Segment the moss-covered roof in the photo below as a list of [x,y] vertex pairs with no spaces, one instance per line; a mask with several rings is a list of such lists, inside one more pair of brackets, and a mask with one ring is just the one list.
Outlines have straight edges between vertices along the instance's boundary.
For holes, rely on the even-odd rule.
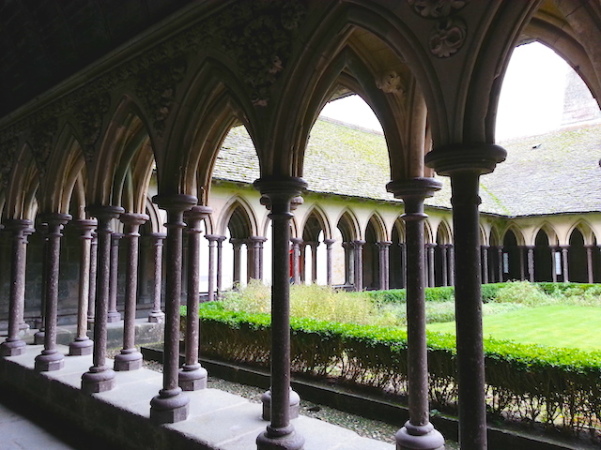
[[[601,125],[597,124],[501,143],[509,153],[506,162],[499,164],[495,172],[481,177],[482,212],[506,216],[541,215],[559,213],[581,213],[601,210]],[[314,192],[397,202],[384,186],[391,180],[386,143],[383,135],[327,120],[318,120],[312,131],[305,157],[304,179],[309,183],[309,191]],[[243,127],[236,127],[229,133],[218,156],[214,174],[214,179],[248,183],[252,183],[260,174],[258,160],[251,140]],[[446,177],[439,177],[443,184],[443,189],[425,203],[431,206],[450,208],[450,183]]]

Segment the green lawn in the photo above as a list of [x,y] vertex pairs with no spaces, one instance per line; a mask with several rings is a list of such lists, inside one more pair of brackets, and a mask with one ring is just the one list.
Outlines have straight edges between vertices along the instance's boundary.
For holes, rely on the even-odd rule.
[[[601,327],[601,308],[597,307],[564,305],[551,305],[532,308],[525,308],[497,315],[485,316],[483,320],[484,330],[484,336],[502,340],[509,340],[521,343],[545,345],[559,347],[579,348],[585,350],[601,350],[601,339],[599,339],[599,331]],[[445,323],[434,323],[427,326],[428,330],[455,334],[455,323],[450,321]]]

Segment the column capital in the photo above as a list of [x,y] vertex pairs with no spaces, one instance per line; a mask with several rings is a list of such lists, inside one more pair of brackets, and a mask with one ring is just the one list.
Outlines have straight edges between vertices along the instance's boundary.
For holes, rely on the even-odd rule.
[[466,172],[475,172],[479,174],[491,173],[495,168],[498,163],[503,162],[506,158],[507,153],[505,149],[498,145],[486,143],[458,143],[441,146],[434,149],[425,155],[425,164],[434,169],[441,175],[449,176],[455,173]]
[[108,221],[117,218],[126,211],[125,209],[119,206],[105,205],[91,205],[84,208],[91,216],[95,217],[101,221]]
[[158,241],[161,241],[165,239],[167,234],[158,232],[154,232],[147,235]]
[[303,239],[299,238],[290,238],[290,242],[295,245],[301,245],[299,244],[303,243]]
[[207,206],[197,205],[185,211],[184,216],[186,222],[191,221],[197,221],[199,222],[204,219],[208,217],[213,211],[213,209]]
[[56,226],[59,225],[64,225],[69,222],[72,218],[70,214],[56,213],[46,213],[41,215],[40,213],[39,218],[41,222]]
[[396,180],[390,181],[386,186],[387,191],[393,193],[395,198],[408,199],[416,198],[421,199],[432,197],[434,193],[442,188],[442,183],[434,178],[426,177],[415,177],[415,178]]
[[353,239],[352,244],[355,248],[359,248],[363,246],[366,242],[365,240],[354,240]]
[[158,205],[162,209],[174,211],[180,211],[182,212],[189,209],[197,204],[197,198],[191,195],[181,194],[163,195],[159,194],[152,197],[152,202]]
[[258,236],[250,236],[247,240],[252,243],[263,243],[267,241],[267,239],[266,237]]
[[376,242],[376,245],[381,248],[386,248],[391,246],[392,245],[392,241],[380,241]]
[[268,209],[276,213],[288,213],[297,206],[302,203],[302,198],[298,198],[307,187],[306,181],[299,177],[265,176],[254,181],[253,185],[262,195],[261,200],[261,204],[265,205]]
[[205,235],[205,238],[210,242],[223,242],[226,238],[226,236],[220,235]]
[[324,239],[323,241],[326,246],[330,246],[334,244],[337,241],[334,239]]
[[141,226],[149,220],[149,216],[145,214],[129,213],[124,213],[119,217],[120,221],[126,225],[136,225]]
[[95,219],[79,219],[72,221],[73,225],[82,232],[82,237],[87,237],[92,238],[92,233],[96,228],[98,224]]
[[24,232],[32,227],[32,221],[27,219],[9,219],[5,221],[5,226],[4,230],[9,231],[20,231]]

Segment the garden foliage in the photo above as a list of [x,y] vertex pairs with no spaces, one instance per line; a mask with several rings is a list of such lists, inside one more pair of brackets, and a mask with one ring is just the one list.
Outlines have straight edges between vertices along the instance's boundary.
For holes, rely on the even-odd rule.
[[[518,344],[507,341],[485,339],[487,406],[490,417],[541,423],[575,432],[587,427],[594,429],[601,419],[601,353]],[[404,328],[356,324],[291,317],[291,370],[298,375],[335,379],[341,384],[372,388],[402,396],[407,395],[407,337]],[[202,334],[202,354],[210,357],[264,367],[269,367],[270,351],[270,315],[265,313],[252,314],[247,312],[226,310],[220,302],[204,303],[200,310]],[[441,410],[455,411],[457,400],[455,369],[455,336],[443,334],[428,333],[428,355],[431,407]],[[446,290],[433,297],[445,302]],[[496,297],[488,292],[490,302]],[[396,290],[390,296],[400,297]],[[385,292],[374,294],[385,297]],[[545,293],[552,288],[544,287]]]

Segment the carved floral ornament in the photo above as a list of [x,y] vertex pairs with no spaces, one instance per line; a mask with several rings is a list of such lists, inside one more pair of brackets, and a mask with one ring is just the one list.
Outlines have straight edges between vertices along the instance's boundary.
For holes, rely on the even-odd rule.
[[386,93],[395,94],[403,94],[404,92],[401,76],[395,71],[387,71],[379,76],[376,80],[376,86],[381,90]]
[[100,135],[104,116],[108,110],[110,105],[110,97],[107,93],[103,93],[96,96],[85,98],[75,105],[75,114],[81,126],[84,141],[83,150],[84,156],[87,161],[91,161],[95,153],[95,146]]
[[407,0],[408,3],[418,15],[426,19],[433,19],[438,21],[432,30],[428,41],[429,47],[432,54],[440,58],[447,58],[453,55],[464,45],[467,35],[467,26],[464,20],[454,15],[459,11],[470,1],[468,0]]
[[0,160],[0,186],[5,189],[7,188],[10,175],[12,171],[17,151],[18,145],[18,141],[15,137],[9,140],[0,144],[0,154],[3,156]]

